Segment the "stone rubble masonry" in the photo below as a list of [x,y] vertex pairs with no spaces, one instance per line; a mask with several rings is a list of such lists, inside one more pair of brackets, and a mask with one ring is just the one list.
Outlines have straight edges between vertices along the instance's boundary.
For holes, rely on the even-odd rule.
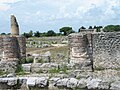
[[120,81],[116,81],[110,82],[109,80],[105,80],[97,78],[93,78],[91,77],[79,79],[73,78],[62,78],[56,77],[36,76],[23,76],[21,77],[6,77],[0,78],[0,90],[10,90],[8,89],[13,90],[120,90]]
[[91,52],[89,52],[90,50],[89,49],[91,48],[89,48],[91,45],[91,40],[90,42],[91,38],[91,34],[87,34],[89,35],[82,33],[73,33],[75,34],[70,34],[69,37],[69,44],[70,48],[69,46],[70,50],[70,63],[74,63],[74,64],[78,65],[78,68],[84,70],[84,69],[87,70],[92,70],[92,66],[90,58]]
[[93,62],[94,68],[99,69],[109,69],[116,68],[120,68],[120,32],[110,32],[112,33],[108,32],[110,33],[106,32],[108,33],[94,33],[92,37],[93,45]]
[[0,59],[4,60],[8,60],[6,61],[10,60],[19,59],[26,57],[26,41],[25,37],[19,36],[15,36],[9,35],[11,36],[0,36],[0,48],[1,54],[0,52],[1,55],[0,56],[2,56],[2,58]]
[[94,32],[90,33],[89,31],[89,33],[85,32],[82,32],[78,33],[74,33],[69,35],[69,40],[70,56],[70,63],[75,64],[79,64],[79,66],[78,67],[83,70],[86,70],[85,67],[87,68],[88,67],[92,69],[92,70],[97,69],[116,69],[120,68],[120,32]]
[[14,36],[11,35],[7,36],[0,36],[0,60],[1,58],[0,65],[0,70],[7,72],[13,72],[16,70],[13,70],[17,68],[17,64],[20,60],[21,59],[26,57],[26,41],[25,37],[19,36]]

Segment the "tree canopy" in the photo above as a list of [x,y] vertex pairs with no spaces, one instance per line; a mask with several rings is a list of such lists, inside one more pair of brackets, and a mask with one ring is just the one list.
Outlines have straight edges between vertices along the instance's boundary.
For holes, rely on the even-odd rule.
[[104,27],[103,31],[105,32],[109,32],[120,31],[120,25],[108,25]]
[[47,36],[56,36],[56,34],[53,30],[49,30],[47,33]]
[[63,31],[63,35],[66,35],[64,36],[71,34],[69,33],[73,33],[76,32],[72,30],[72,27],[63,27],[58,30],[62,33]]
[[83,26],[79,28],[78,32],[80,32],[81,29],[87,29]]

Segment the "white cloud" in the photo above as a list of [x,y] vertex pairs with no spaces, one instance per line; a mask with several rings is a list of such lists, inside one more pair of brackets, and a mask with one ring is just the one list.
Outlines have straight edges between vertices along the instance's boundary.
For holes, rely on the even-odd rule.
[[[114,22],[119,24],[120,22],[120,0],[0,0],[0,16],[8,17],[11,13],[15,14],[20,20],[21,22],[29,27],[35,27],[39,28],[39,27],[47,28],[46,26],[52,27],[52,26],[51,26],[53,22],[53,29],[55,27],[66,25],[70,25],[75,27],[79,27],[81,25],[86,25],[84,26],[93,25],[105,25],[111,23],[109,24],[114,24]],[[19,1],[23,1],[24,2],[17,3],[15,3]],[[4,11],[7,13],[5,16],[3,11]],[[2,14],[3,12],[3,16]],[[23,27],[25,27],[24,25]]]
[[22,0],[0,0],[0,3],[14,3]]
[[[110,20],[115,17],[116,17],[116,13],[114,12],[117,10],[112,9],[116,7],[120,8],[120,0],[81,0],[83,1],[79,0],[58,0],[60,1],[55,1],[55,3],[54,2],[51,4],[55,4],[60,3],[61,4],[58,4],[59,11],[56,13],[55,13],[54,17],[56,17],[56,19],[73,18],[77,18],[82,19],[84,20],[88,18],[90,21],[91,19],[91,24],[93,20],[93,22],[95,22],[93,18],[97,19],[96,21]],[[47,1],[51,1],[51,2],[55,0],[49,0]],[[119,10],[118,12],[120,12]]]
[[10,9],[11,7],[12,6],[8,5],[19,1],[21,0],[0,0],[0,11],[5,11]]
[[0,4],[0,11],[5,11],[9,9],[10,9],[10,5],[2,4]]

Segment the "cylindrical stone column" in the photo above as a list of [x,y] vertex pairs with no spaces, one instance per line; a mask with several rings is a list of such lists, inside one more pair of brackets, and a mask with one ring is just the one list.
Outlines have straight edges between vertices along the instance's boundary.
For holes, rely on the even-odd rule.
[[89,49],[89,41],[88,40],[90,39],[87,38],[87,34],[79,33],[72,33],[74,34],[70,34],[69,37],[69,42],[70,56],[69,55],[70,59],[70,63],[75,65],[75,67],[79,68],[81,70],[91,70],[92,66],[91,68],[91,62],[88,51],[89,51],[88,47]]

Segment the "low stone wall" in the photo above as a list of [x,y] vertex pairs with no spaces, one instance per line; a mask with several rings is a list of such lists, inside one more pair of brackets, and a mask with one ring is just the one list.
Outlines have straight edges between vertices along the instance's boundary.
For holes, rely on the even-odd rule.
[[91,90],[120,90],[120,81],[115,81],[111,82],[106,80],[104,80],[97,78],[93,78],[91,77],[79,79],[73,78],[67,78],[51,77],[52,78],[46,77],[7,77],[5,78],[0,78],[0,89],[20,89],[24,90],[35,89],[54,90],[60,90],[73,89],[77,90],[81,89],[86,90],[86,89]]

